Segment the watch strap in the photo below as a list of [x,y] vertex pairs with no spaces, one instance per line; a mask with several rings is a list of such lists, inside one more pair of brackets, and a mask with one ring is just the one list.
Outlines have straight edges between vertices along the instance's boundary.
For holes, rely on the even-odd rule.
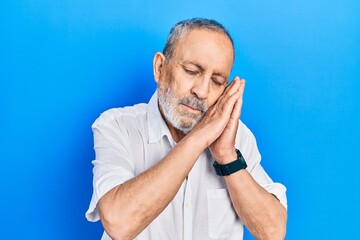
[[238,171],[246,168],[247,166],[246,162],[241,153],[238,149],[235,149],[235,150],[237,154],[237,159],[232,162],[223,165],[219,164],[215,161],[213,165],[217,175],[220,176],[227,176]]

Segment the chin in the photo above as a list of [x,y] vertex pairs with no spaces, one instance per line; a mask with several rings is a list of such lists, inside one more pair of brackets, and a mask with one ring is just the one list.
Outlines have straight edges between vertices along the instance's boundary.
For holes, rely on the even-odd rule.
[[178,130],[182,131],[183,133],[187,134],[195,127],[198,122],[198,121],[194,122],[190,122],[179,124],[180,126],[179,125]]

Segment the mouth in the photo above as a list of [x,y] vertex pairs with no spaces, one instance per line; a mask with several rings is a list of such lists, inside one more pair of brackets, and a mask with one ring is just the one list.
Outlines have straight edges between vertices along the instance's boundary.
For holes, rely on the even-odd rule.
[[197,114],[203,112],[199,109],[195,108],[195,107],[184,104],[181,104],[189,111]]

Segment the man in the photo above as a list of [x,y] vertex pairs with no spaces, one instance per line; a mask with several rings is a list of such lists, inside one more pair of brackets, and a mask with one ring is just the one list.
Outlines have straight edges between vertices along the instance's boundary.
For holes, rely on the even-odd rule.
[[105,230],[103,239],[192,239],[196,240],[211,239],[243,239],[243,224],[247,227],[253,236],[258,239],[284,239],[287,219],[285,187],[278,183],[273,183],[261,166],[259,153],[252,133],[239,119],[241,111],[245,81],[237,77],[227,86],[234,59],[234,48],[232,39],[226,29],[216,21],[196,18],[180,22],[172,28],[163,52],[155,54],[153,62],[154,77],[159,86],[148,104],[140,104],[131,107],[112,109],[102,114],[93,125],[96,157],[94,163],[94,193],[86,216],[91,221],[96,221],[100,218]]

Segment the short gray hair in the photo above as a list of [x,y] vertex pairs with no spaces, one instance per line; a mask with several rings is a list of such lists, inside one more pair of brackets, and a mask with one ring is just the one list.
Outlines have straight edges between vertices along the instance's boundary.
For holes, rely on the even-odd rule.
[[235,52],[234,43],[232,38],[229,32],[223,25],[216,21],[211,19],[197,18],[193,18],[191,19],[183,20],[174,25],[170,31],[164,48],[163,53],[167,61],[169,61],[173,55],[175,46],[181,37],[190,30],[199,29],[209,30],[225,34],[230,40],[232,44],[233,50],[233,57],[235,60]]

